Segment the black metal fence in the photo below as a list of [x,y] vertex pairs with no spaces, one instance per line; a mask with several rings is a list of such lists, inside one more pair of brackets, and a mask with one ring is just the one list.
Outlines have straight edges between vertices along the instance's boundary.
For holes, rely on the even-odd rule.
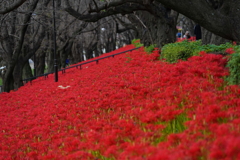
[[[81,70],[82,69],[82,65],[88,64],[89,63],[96,62],[98,65],[99,60],[106,59],[104,58],[114,57],[114,56],[128,52],[139,49],[141,47],[136,47],[138,48],[135,48],[121,52],[117,53],[107,56],[99,58],[98,58],[88,61],[75,65],[58,70],[63,72],[61,73],[65,73],[67,69],[76,68],[74,67],[78,68],[78,66]],[[26,83],[30,81],[30,82],[35,79],[39,77],[44,77],[45,79],[49,77],[47,76],[50,74],[52,74],[56,72],[52,72],[48,73],[47,73],[33,77],[25,79],[22,81]]]

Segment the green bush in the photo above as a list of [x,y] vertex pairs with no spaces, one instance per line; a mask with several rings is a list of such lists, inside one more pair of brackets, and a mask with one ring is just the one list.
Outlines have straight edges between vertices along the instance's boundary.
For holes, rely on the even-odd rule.
[[225,79],[229,85],[235,85],[240,84],[240,53],[238,52],[239,53],[235,53],[231,54],[231,55],[226,67],[230,68],[229,69],[229,71],[230,75],[225,78],[227,79]]
[[131,44],[137,43],[135,42],[137,41],[141,41],[138,39],[133,39],[132,41],[131,39]]
[[144,45],[140,43],[140,39],[134,39],[131,41],[131,45],[132,44],[137,48],[138,47],[142,47]]
[[189,41],[181,41],[183,42],[171,43],[166,45],[162,48],[161,59],[166,59],[167,62],[173,63],[177,62],[180,58],[182,60],[186,60],[190,57],[196,55],[198,55],[200,51],[204,51],[208,53],[222,53],[220,52],[224,53],[224,51],[228,48],[234,48],[235,51],[239,50],[240,52],[240,47],[238,46],[234,46],[230,43],[228,43],[222,44],[217,46],[217,45],[210,44],[204,45],[201,44],[201,41],[187,42]]
[[[134,39],[131,41],[131,45],[132,44],[136,47],[140,47],[144,46],[140,41],[140,39]],[[156,46],[156,44],[152,44],[152,45],[145,47],[144,48],[145,52],[149,53],[153,53],[152,52]]]
[[149,46],[144,48],[145,52],[149,53],[153,53],[152,52],[156,46],[157,45],[153,44]]
[[240,45],[235,45],[232,47],[236,53],[240,53]]
[[219,45],[210,44],[204,45],[200,45],[196,46],[195,50],[194,48],[194,53],[192,54],[197,55],[200,51],[204,51],[208,53],[214,53],[219,52],[217,53],[221,52],[224,53],[224,51],[228,48],[233,48],[233,45],[230,43],[227,43]]
[[165,60],[171,63],[174,63],[178,61],[179,59],[183,60],[187,60],[187,59],[195,54],[196,56],[198,53],[193,51],[201,45],[201,41],[190,42],[186,41],[181,41],[183,42],[171,43],[164,45],[164,46],[161,51],[161,59],[167,59]]

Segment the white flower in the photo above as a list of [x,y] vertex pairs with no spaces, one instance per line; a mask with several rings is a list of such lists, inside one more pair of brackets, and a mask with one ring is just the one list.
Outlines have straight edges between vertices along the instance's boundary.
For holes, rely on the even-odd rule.
[[70,87],[71,86],[67,86],[65,87],[61,85],[57,86],[61,89],[66,89]]

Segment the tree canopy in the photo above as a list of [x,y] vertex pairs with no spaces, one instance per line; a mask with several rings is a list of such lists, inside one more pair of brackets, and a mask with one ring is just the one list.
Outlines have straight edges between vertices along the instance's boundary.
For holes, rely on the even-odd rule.
[[[240,29],[239,31],[240,23],[240,19],[239,15],[240,9],[240,1],[232,0],[196,0],[192,1],[186,0],[112,0],[99,5],[94,1],[93,5],[89,4],[89,12],[86,14],[82,14],[74,10],[70,5],[68,0],[64,1],[64,7],[66,11],[75,17],[81,20],[88,21],[96,21],[101,18],[115,14],[121,13],[122,14],[126,14],[131,13],[138,10],[144,10],[154,14],[158,15],[167,9],[172,9],[188,17],[208,30],[220,36],[230,40],[239,41],[240,39]],[[164,5],[163,10],[155,10],[155,8],[157,1],[163,5]]]

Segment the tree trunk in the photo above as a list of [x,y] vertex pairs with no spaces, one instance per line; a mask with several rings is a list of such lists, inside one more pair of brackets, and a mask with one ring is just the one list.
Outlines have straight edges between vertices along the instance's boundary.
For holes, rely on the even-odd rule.
[[44,49],[39,52],[38,52],[37,56],[36,60],[37,59],[35,66],[36,66],[36,75],[40,75],[44,74],[45,68],[45,60],[47,49],[48,48],[44,48]]
[[[146,46],[148,46],[152,44],[156,44],[156,46],[161,48],[164,44],[171,43],[176,41],[176,35],[177,29],[176,31],[177,18],[178,14],[172,10],[171,15],[171,19],[169,15],[165,15],[167,16],[163,18],[160,18],[149,13],[144,11],[141,12],[136,12],[136,15],[131,15],[130,19],[131,17],[132,22],[138,20],[138,28],[140,31],[140,39],[142,43]],[[133,16],[135,16],[135,20],[133,21],[134,17]]]
[[25,65],[28,65],[28,67],[30,67],[29,64],[28,59],[29,58],[26,58],[27,53],[28,55],[29,50],[29,46],[27,45],[23,45],[21,52],[19,56],[16,64],[14,68],[13,74],[14,84],[14,89],[18,89],[19,87],[23,86],[23,80],[22,82],[23,78],[22,80],[23,74],[23,69]]
[[31,68],[29,63],[26,63],[23,68],[23,72],[22,79],[26,79],[32,77],[33,77],[32,69]]
[[[14,89],[18,89],[19,87],[23,86],[22,76],[23,70],[23,66],[24,68],[25,63],[22,62],[24,61],[18,61],[14,68],[13,74],[14,84]],[[18,59],[21,60],[21,58]]]
[[[99,26],[96,31],[97,37],[97,47],[95,51],[95,57],[97,57],[101,55],[102,54],[101,45],[101,29]],[[99,22],[98,20],[97,25],[100,26],[100,21]]]
[[[53,35],[51,31],[50,30],[47,34],[47,41],[49,45],[48,44],[47,54],[46,52],[47,56],[47,68],[48,66],[47,71],[48,73],[53,72],[54,72],[54,50],[53,46],[54,48],[53,42],[54,44],[53,39]],[[49,25],[53,24],[50,22],[49,22],[50,23]]]
[[231,42],[232,41],[223,38],[214,34],[203,28],[202,29],[202,43],[205,44],[213,44],[218,45],[223,44],[227,42]]
[[71,57],[72,57],[70,60],[71,63],[74,64],[80,62],[84,60],[83,57],[83,46],[82,42],[81,42],[77,41],[79,42],[74,42],[73,45],[73,49],[71,53]]
[[48,74],[50,72],[54,72],[54,53],[52,48],[49,48],[48,53],[47,51],[48,55],[48,64],[47,62],[48,70]]
[[86,59],[90,59],[93,58],[93,50],[91,48],[87,48],[85,49],[86,51]]
[[3,76],[3,91],[5,92],[9,92],[9,91],[14,89],[14,81],[13,76],[12,74],[14,69],[15,63],[13,61],[9,61],[7,67],[8,65],[8,67],[5,74]]
[[72,48],[73,44],[73,41],[71,40],[67,40],[66,44],[64,44],[64,46],[58,51],[60,56],[60,67],[58,68],[65,68],[66,66],[66,60],[71,53]]

